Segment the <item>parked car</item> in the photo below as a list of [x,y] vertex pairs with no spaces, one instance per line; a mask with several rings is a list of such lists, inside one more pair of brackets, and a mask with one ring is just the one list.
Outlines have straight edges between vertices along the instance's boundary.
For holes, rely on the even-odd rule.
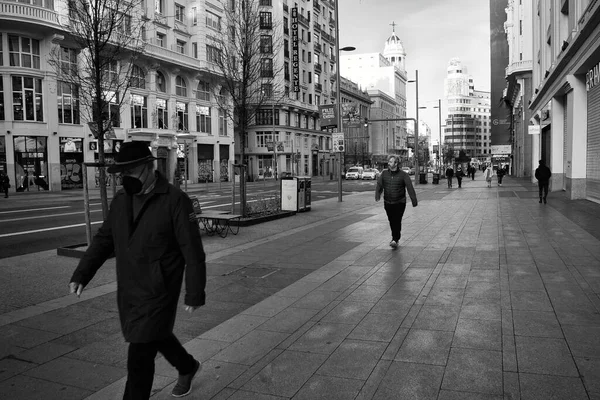
[[280,174],[280,178],[289,178],[293,177],[293,174],[290,172],[281,172]]
[[364,170],[362,167],[351,167],[347,170],[346,174],[345,179],[349,180],[350,179],[362,179]]
[[365,180],[370,179],[375,180],[379,178],[380,173],[377,169],[371,168],[373,169],[365,169],[363,172],[363,174],[362,179]]

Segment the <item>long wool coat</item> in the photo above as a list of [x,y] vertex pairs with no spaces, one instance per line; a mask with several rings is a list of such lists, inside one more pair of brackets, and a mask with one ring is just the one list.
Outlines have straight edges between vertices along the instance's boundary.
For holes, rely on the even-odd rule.
[[144,203],[136,219],[133,220],[132,197],[120,190],[112,201],[108,216],[100,228],[71,278],[71,282],[87,285],[100,267],[114,251],[116,258],[117,282],[117,299],[122,331],[127,342],[143,343],[162,339],[172,333],[185,269],[186,286],[185,305],[202,306],[205,302],[206,264],[199,229],[191,201],[186,194],[169,183],[159,173],[153,193]]

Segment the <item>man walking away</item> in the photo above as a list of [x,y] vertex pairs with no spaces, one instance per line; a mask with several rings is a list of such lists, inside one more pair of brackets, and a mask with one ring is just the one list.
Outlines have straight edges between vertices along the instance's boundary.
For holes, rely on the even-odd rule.
[[539,165],[535,172],[535,177],[538,181],[539,195],[539,204],[543,201],[545,205],[547,202],[547,196],[549,188],[549,181],[551,177],[551,170],[545,164],[544,160],[539,160]]
[[448,188],[451,188],[452,186],[452,179],[454,175],[454,171],[451,165],[450,164],[446,170],[445,174],[447,178],[448,184]]
[[127,365],[128,375],[123,399],[146,399],[150,398],[155,369],[155,358],[158,351],[179,371],[179,378],[171,393],[175,397],[182,397],[190,393],[192,381],[201,366],[183,347],[173,333],[178,301],[185,272],[186,291],[184,301],[186,311],[191,312],[205,304],[206,265],[203,248],[195,213],[190,199],[185,193],[171,185],[163,175],[154,169],[154,158],[145,142],[131,142],[123,144],[114,164],[107,169],[111,173],[121,171],[123,178],[123,189],[117,193],[111,204],[109,213],[80,262],[70,281],[70,291],[79,296],[98,270],[114,251],[116,259],[117,298],[121,327],[125,340],[129,344]]
[[378,179],[375,194],[375,200],[380,201],[382,191],[384,195],[384,208],[386,212],[390,226],[392,235],[392,239],[389,245],[393,248],[397,248],[401,235],[402,220],[406,207],[406,193],[407,189],[412,202],[413,207],[416,207],[418,203],[415,191],[410,176],[405,172],[399,169],[397,163],[397,158],[394,156],[390,156],[388,162],[388,169],[382,172]]
[[464,176],[464,174],[461,167],[458,167],[456,174],[457,184],[458,182],[458,188],[461,188],[462,182],[462,180]]
[[3,173],[5,172],[0,172],[0,188],[5,195],[5,198],[8,198],[8,190],[10,187],[10,179],[7,174]]
[[472,165],[471,168],[471,179],[474,180],[475,178],[476,169],[474,165]]
[[505,170],[503,167],[499,167],[501,168],[498,168],[497,173],[498,186],[502,186],[502,184],[503,178],[505,174]]

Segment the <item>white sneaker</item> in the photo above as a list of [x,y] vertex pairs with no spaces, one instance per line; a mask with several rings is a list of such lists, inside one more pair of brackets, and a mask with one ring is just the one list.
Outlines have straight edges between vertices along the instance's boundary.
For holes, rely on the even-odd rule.
[[398,245],[396,241],[393,240],[389,243],[390,247],[395,248],[397,248]]

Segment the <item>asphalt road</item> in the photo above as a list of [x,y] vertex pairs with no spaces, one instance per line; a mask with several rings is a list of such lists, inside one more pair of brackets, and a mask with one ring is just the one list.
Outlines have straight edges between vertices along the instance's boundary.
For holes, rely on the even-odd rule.
[[[0,258],[8,257],[85,243],[85,220],[83,203],[80,196],[75,196],[67,193],[64,197],[27,199],[23,196],[14,196],[8,199],[0,199],[5,202],[0,209]],[[203,209],[216,209],[231,210],[231,185],[223,184],[221,188],[216,187],[208,188],[196,185],[189,193],[198,197]],[[312,201],[338,196],[338,182],[317,178],[312,180]],[[279,191],[279,182],[273,181],[248,183],[248,201],[256,198],[267,197]],[[375,181],[343,181],[343,194],[374,190]],[[100,200],[91,200],[90,205],[90,212],[93,233],[98,227],[102,220]]]

